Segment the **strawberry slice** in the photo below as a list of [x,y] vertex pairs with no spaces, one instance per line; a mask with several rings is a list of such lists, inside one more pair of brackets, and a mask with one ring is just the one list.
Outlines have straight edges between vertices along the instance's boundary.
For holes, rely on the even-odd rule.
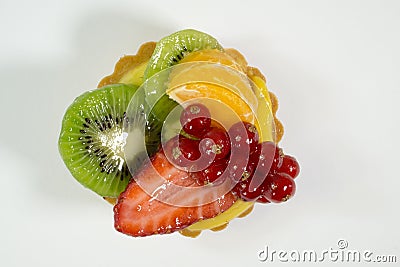
[[118,201],[114,208],[114,212],[115,228],[122,233],[136,237],[141,236],[147,236],[155,234],[165,234],[184,229],[197,221],[215,217],[226,210],[233,205],[237,198],[232,192],[225,193],[217,188],[200,186],[196,182],[196,177],[191,173],[176,168],[170,164],[163,151],[162,149],[153,156],[152,160],[147,162],[131,181],[125,191],[119,196]]

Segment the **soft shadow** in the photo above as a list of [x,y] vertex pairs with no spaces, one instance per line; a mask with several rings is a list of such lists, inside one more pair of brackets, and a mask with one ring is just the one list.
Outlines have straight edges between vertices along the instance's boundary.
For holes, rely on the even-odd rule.
[[[70,38],[71,42],[70,57],[60,62],[48,64],[41,62],[26,62],[22,65],[0,67],[0,75],[2,82],[2,92],[6,92],[6,96],[0,98],[3,125],[0,134],[0,146],[3,151],[11,150],[21,158],[21,162],[29,162],[31,175],[22,177],[7,177],[7,179],[21,179],[21,182],[28,186],[35,197],[39,196],[45,201],[87,201],[87,192],[72,177],[59,156],[57,143],[63,115],[66,109],[75,98],[85,91],[95,88],[100,79],[112,72],[116,61],[125,54],[135,54],[141,43],[152,40],[156,40],[172,31],[164,25],[158,25],[149,17],[141,16],[141,10],[137,10],[133,13],[125,13],[120,11],[100,10],[91,12],[80,22],[74,34]],[[8,176],[11,171],[2,174]]]

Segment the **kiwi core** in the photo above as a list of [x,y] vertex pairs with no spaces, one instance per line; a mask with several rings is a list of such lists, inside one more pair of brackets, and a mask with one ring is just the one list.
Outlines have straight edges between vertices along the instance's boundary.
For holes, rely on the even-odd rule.
[[124,155],[123,148],[125,143],[125,139],[123,135],[123,132],[121,127],[114,127],[105,132],[99,132],[97,137],[101,145],[104,149],[108,149],[110,153],[111,159],[114,160],[119,163],[118,169],[122,169],[122,167],[124,160]]

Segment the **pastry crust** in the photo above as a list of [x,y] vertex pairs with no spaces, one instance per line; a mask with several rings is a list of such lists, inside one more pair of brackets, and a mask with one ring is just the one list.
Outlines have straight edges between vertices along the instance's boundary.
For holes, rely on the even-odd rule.
[[120,58],[116,64],[113,73],[103,78],[99,83],[98,88],[102,87],[106,85],[118,83],[124,75],[129,71],[135,68],[145,62],[149,60],[156,46],[156,42],[148,42],[141,45],[136,55],[126,55]]

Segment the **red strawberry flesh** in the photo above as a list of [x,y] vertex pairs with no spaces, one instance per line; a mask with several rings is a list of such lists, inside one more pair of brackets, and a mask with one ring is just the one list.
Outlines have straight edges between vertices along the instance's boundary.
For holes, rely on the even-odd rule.
[[[221,194],[219,190],[215,190],[204,187],[205,191],[198,192],[206,192],[202,195],[193,196],[190,190],[178,190],[176,186],[182,186],[186,189],[199,187],[193,174],[176,168],[169,163],[162,150],[147,163],[142,168],[130,183],[125,191],[119,196],[118,201],[114,209],[114,214],[115,228],[122,233],[136,237],[170,233],[183,229],[198,221],[215,217],[226,210],[233,205],[237,198],[232,192]],[[168,204],[172,202],[158,200],[160,195],[164,199],[172,201],[182,201],[188,198],[191,202],[186,203],[208,203],[203,205],[180,206]],[[153,197],[146,192],[149,187]],[[142,182],[146,185],[146,191],[143,189]],[[204,201],[205,197],[214,201]]]

